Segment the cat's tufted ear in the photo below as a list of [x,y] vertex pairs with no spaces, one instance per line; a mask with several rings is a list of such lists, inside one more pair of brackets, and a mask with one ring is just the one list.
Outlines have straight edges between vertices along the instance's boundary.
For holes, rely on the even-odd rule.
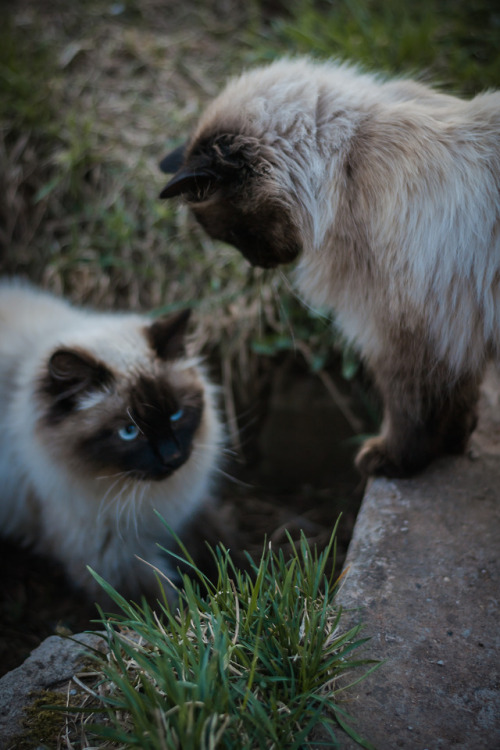
[[67,397],[89,389],[104,385],[112,380],[112,375],[108,368],[86,351],[66,348],[60,348],[53,353],[48,364],[48,372],[52,386],[52,391],[62,397]]
[[146,330],[146,334],[149,342],[152,348],[160,359],[165,360],[174,359],[182,356],[185,352],[185,338],[187,326],[191,313],[191,309],[184,309],[167,317],[161,318],[153,322]]
[[187,154],[185,146],[178,148],[165,157],[159,164],[163,172],[176,172],[160,194],[160,198],[170,198],[187,193],[194,200],[204,199],[220,186],[229,184],[240,178],[244,169],[254,170],[260,154],[260,145],[257,139],[239,134],[220,133],[215,136],[194,144]]

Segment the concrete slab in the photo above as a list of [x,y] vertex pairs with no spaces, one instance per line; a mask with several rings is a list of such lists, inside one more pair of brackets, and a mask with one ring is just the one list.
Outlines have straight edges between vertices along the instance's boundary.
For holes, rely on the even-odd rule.
[[[385,660],[385,664],[352,690],[345,708],[355,719],[354,728],[380,750],[403,748],[407,750],[496,750],[500,749],[500,407],[498,381],[490,377],[483,391],[480,425],[473,439],[471,455],[441,460],[413,480],[376,480],[369,486],[358,517],[346,564],[351,569],[338,599],[345,608],[360,608],[348,617],[365,622],[364,634],[372,637],[364,652],[370,658]],[[341,747],[347,749],[358,747],[349,740],[342,740]]]

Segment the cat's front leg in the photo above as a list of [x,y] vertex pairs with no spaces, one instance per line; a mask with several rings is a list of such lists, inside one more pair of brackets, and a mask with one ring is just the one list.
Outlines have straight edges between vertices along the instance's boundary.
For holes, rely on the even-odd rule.
[[477,422],[476,409],[482,372],[461,377],[451,385],[449,374],[435,371],[433,380],[418,378],[418,370],[414,370],[413,375],[405,368],[404,377],[397,378],[393,374],[380,384],[384,402],[384,419],[380,436],[366,440],[356,458],[356,466],[363,475],[383,475],[393,477],[409,476],[424,468],[431,460],[444,453],[462,453]]
[[363,476],[381,475],[392,477],[402,477],[409,476],[424,468],[435,456],[434,442],[420,424],[414,422],[411,417],[403,412],[393,419],[395,409],[391,408],[385,418],[381,434],[364,442],[355,459],[356,466]]

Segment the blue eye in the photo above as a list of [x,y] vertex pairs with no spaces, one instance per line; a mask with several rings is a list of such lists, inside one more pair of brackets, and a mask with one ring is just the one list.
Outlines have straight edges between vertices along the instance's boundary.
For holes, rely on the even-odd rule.
[[184,413],[183,409],[179,408],[175,413],[171,414],[169,418],[171,422],[175,422],[181,419]]
[[132,441],[136,439],[139,435],[139,431],[138,427],[134,424],[130,423],[118,430],[118,434],[121,439],[125,441]]

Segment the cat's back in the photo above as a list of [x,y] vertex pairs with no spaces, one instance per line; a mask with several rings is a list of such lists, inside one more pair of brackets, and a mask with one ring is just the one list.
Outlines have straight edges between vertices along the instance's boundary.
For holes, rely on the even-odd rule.
[[45,331],[53,330],[57,322],[71,314],[71,308],[66,302],[44,291],[35,288],[25,281],[16,278],[0,282],[0,346],[2,350],[5,342],[19,336],[36,339]]
[[68,304],[51,294],[35,288],[25,281],[16,278],[0,282],[0,404],[4,406],[11,402],[21,372],[26,368],[30,369],[30,363],[35,361],[49,341],[73,319],[74,313]]

